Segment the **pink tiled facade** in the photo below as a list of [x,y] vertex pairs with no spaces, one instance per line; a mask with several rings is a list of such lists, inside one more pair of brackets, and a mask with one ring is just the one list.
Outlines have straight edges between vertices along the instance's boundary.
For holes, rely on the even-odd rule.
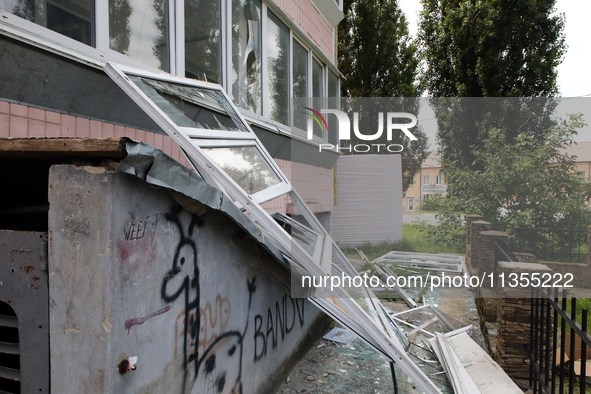
[[[159,149],[188,168],[193,168],[178,146],[169,136],[132,128],[107,123],[11,103],[0,101],[0,138],[42,138],[61,137],[84,138],[117,138],[126,137],[136,140],[141,140]],[[274,159],[286,176],[290,179],[304,200],[310,207],[313,212],[319,212],[332,211],[334,195],[333,170],[278,159]],[[276,209],[284,213],[290,213],[291,205],[288,197],[284,195],[262,205],[266,209]]]
[[146,142],[162,151],[184,165],[190,168],[189,162],[169,136],[154,133],[141,130],[68,115],[21,105],[0,101],[0,138],[38,138],[65,137],[88,138],[116,138],[125,137]]
[[327,57],[334,62],[334,31],[310,1],[311,0],[275,0],[275,2],[288,17],[299,26]]

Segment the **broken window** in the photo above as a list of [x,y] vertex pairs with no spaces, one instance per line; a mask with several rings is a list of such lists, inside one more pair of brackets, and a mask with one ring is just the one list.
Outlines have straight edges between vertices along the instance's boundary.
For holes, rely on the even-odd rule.
[[[244,120],[220,86],[108,63],[104,70],[183,150],[195,168],[207,182],[219,188],[259,226],[265,236],[280,250],[292,267],[292,273],[317,277],[359,277],[357,272],[282,172]],[[407,354],[407,346],[395,321],[389,317],[371,291],[363,286],[339,287],[310,287],[305,289],[310,300],[334,319],[353,331],[374,348],[398,364],[420,388],[429,393],[441,393],[434,383]],[[272,216],[258,204],[285,195],[289,198],[294,210],[303,216],[299,222],[285,215],[276,213]],[[277,69],[277,81],[283,79]],[[283,42],[279,33],[277,43]],[[277,56],[285,49],[278,48]]]
[[262,114],[261,100],[262,76],[261,60],[262,54],[262,40],[261,33],[262,29],[261,14],[262,6],[260,0],[232,0],[232,24],[231,28],[232,40],[232,80],[231,90],[234,101],[238,106],[258,114]]

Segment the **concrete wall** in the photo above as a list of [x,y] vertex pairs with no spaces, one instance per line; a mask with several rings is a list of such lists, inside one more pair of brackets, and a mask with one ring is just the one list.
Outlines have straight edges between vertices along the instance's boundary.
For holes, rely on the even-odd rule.
[[333,238],[341,246],[356,246],[368,242],[374,244],[378,244],[385,241],[397,241],[402,239],[402,209],[400,202],[402,195],[402,180],[401,161],[399,155],[350,155],[340,157],[337,163],[338,195],[338,201],[333,210],[332,232]]
[[[100,167],[77,167],[64,165],[51,167],[49,182],[49,282],[51,370],[51,388],[53,393],[228,393],[232,392],[255,393],[269,392],[285,374],[298,352],[305,350],[327,318],[307,301],[291,299],[280,282],[265,267],[270,258],[258,245],[244,239],[237,226],[220,212],[204,208],[200,217],[181,209],[168,191],[151,186],[127,174],[109,172]],[[122,375],[116,366],[127,356],[138,356],[138,369]]]

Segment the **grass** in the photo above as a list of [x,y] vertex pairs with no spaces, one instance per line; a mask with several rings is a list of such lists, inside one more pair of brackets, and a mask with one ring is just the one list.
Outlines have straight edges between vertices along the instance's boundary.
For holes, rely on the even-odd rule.
[[[587,332],[591,333],[591,299],[587,298],[577,298],[576,309],[576,320],[580,325],[582,322],[582,309],[588,309],[588,323]],[[571,313],[572,307],[570,295],[567,299],[567,306],[566,308],[567,312]],[[561,318],[559,315],[558,322],[558,327],[561,328]],[[567,332],[571,332],[567,324],[566,328]],[[559,302],[562,306],[562,300],[560,297]]]
[[[378,245],[365,244],[357,248],[364,252],[371,261],[391,251],[401,251],[440,254],[441,253],[457,253],[457,251],[450,248],[434,244],[426,240],[424,236],[419,231],[418,227],[412,224],[403,224],[403,240],[400,242],[385,242]],[[359,259],[357,252],[353,249],[344,249],[343,251],[348,258]]]

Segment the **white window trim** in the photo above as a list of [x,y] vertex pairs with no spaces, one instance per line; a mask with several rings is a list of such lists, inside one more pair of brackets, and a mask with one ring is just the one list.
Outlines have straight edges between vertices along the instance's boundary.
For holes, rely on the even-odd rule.
[[[110,49],[109,44],[109,18],[108,1],[94,1],[94,32],[95,47],[84,44],[44,27],[16,16],[0,9],[0,32],[8,36],[99,69],[102,69],[107,62],[124,64],[165,74],[165,72],[131,57]],[[296,40],[308,50],[308,93],[312,92],[312,60],[313,56],[323,67],[323,95],[328,96],[328,78],[327,73],[329,68],[339,77],[341,73],[319,49],[273,2],[263,1],[261,12],[261,34],[262,38],[261,59],[261,115],[241,109],[242,113],[255,123],[275,129],[290,136],[294,135],[316,146],[327,142],[325,138],[316,138],[307,141],[306,135],[287,125],[274,121],[269,117],[268,86],[265,37],[267,29],[267,16],[269,8],[277,18],[288,27],[290,36],[289,71],[288,81],[291,82],[293,62],[293,40]],[[185,74],[184,29],[184,0],[170,0],[169,5],[169,61],[170,73],[181,76]],[[227,93],[231,93],[231,58],[232,54],[231,21],[231,0],[221,0],[220,49],[222,66],[220,78]],[[293,84],[288,82],[289,97],[293,97]],[[289,108],[290,115],[290,125],[292,125],[293,108]],[[340,89],[340,77],[338,83]]]
[[[160,75],[110,63],[105,66],[105,71],[121,89],[147,113],[181,148],[202,173],[209,183],[222,186],[222,190],[244,207],[254,221],[262,227],[266,235],[289,259],[306,272],[315,276],[323,276],[328,273],[341,271],[330,260],[327,268],[321,262],[315,261],[297,242],[293,242],[288,233],[250,196],[242,189],[212,160],[203,151],[198,145],[192,141],[127,77],[126,73],[158,79]],[[440,393],[436,386],[410,359],[390,325],[391,321],[371,294],[368,289],[360,289],[354,293],[363,300],[368,310],[364,309],[344,289],[340,288],[325,295],[327,289],[314,291],[317,297],[311,300],[344,323],[355,326],[358,331],[379,350],[398,363],[411,378],[426,392]],[[312,229],[323,235],[326,241],[323,245],[323,250],[333,251],[333,255],[347,274],[353,276],[356,272],[315,216],[308,208],[296,191],[292,189],[289,193],[291,200],[309,223]],[[204,83],[171,76],[178,83],[198,87],[204,87]],[[339,311],[333,299],[337,299],[347,312]],[[271,166],[279,174],[283,174],[272,161]],[[256,139],[264,156],[269,156]],[[227,96],[223,88],[219,85],[218,90]],[[235,106],[231,104],[234,110],[241,117]]]

